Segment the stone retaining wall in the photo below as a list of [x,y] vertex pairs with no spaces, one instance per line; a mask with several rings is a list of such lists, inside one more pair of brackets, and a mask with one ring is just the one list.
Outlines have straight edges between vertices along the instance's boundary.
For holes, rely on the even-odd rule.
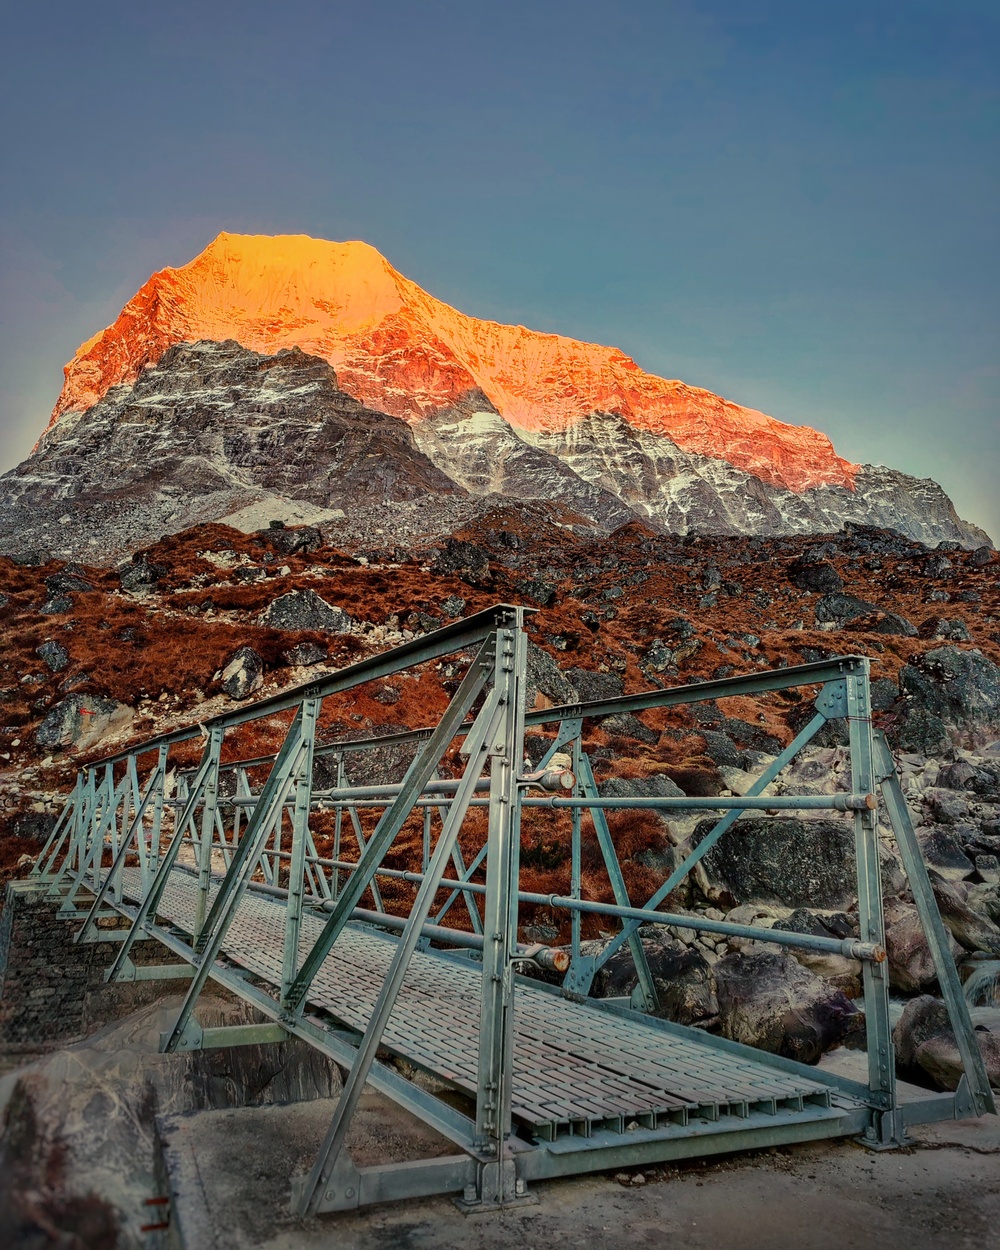
[[[62,899],[47,896],[47,885],[33,881],[9,882],[0,923],[0,1045],[36,1045],[79,1037],[95,1025],[178,987],[176,981],[138,982],[106,987],[103,974],[119,949],[116,942],[75,944],[73,940],[81,921],[57,916]],[[136,964],[173,962],[173,957],[158,942],[136,942],[130,956]]]

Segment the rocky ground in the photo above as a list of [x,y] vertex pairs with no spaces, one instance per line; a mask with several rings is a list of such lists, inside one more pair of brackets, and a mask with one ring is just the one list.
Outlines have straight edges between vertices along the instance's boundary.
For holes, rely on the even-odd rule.
[[[830,538],[686,538],[656,534],[635,522],[599,540],[552,520],[551,511],[503,504],[470,508],[451,532],[406,547],[365,539],[347,522],[249,533],[210,523],[161,540],[117,567],[64,563],[42,551],[0,560],[0,871],[6,878],[28,872],[79,763],[120,744],[226,710],[501,601],[531,605],[530,700],[536,708],[856,653],[871,658],[875,718],[891,740],[942,913],[974,1008],[979,1043],[995,1086],[1000,1082],[1000,593],[994,549],[927,548],[886,531],[856,528]],[[667,1016],[811,1062],[837,1047],[864,1046],[858,965],[844,958],[786,954],[762,944],[724,941],[682,927],[643,935]],[[699,704],[693,714],[662,709],[586,725],[587,745],[603,793],[708,795],[741,793],[810,716],[809,694],[788,693]],[[723,839],[688,884],[670,896],[671,910],[843,937],[856,932],[850,823],[819,817],[752,817]],[[960,1072],[930,959],[894,848],[886,838],[882,863],[900,1073],[927,1088],[953,1088]],[[330,741],[428,724],[441,712],[462,668],[446,664],[374,684],[349,700],[327,699],[320,734]],[[611,818],[632,899],[647,899],[706,828],[704,814],[627,812]],[[523,821],[524,888],[550,893],[569,888],[568,823],[534,810]],[[755,1164],[739,1164],[720,1203],[798,1201],[816,1190],[817,1210],[859,1182],[859,1161],[827,1185],[778,1172],[764,1183]],[[819,793],[846,785],[846,737],[832,723],[774,785],[772,792]],[[653,1237],[666,1202],[679,1244],[697,1246],[722,1237],[721,1215],[701,1234],[686,1225],[697,1220],[701,1191],[690,1203],[640,1198],[636,1237]],[[286,722],[275,718],[246,727],[228,748],[241,757],[276,747]],[[554,943],[568,941],[568,926],[544,908],[524,910],[525,936]],[[583,888],[590,898],[611,898],[595,841],[585,825]],[[970,1239],[975,1234],[962,1163],[941,1193]],[[602,970],[596,993],[626,995],[635,984],[629,959],[619,955]],[[579,1208],[616,1224],[616,1191],[611,1181],[594,1183],[605,1196]],[[858,1208],[858,1235],[867,1218],[882,1228],[893,1203],[875,1198]],[[393,851],[392,866],[412,866],[419,834],[409,829]],[[398,1226],[398,1245],[431,1245],[421,1228]],[[467,853],[478,849],[485,832],[473,818],[462,840]],[[927,1204],[927,1246],[946,1226]],[[404,911],[411,897],[403,886],[386,901]],[[597,946],[607,939],[588,919],[583,936]],[[526,745],[536,759],[546,742],[535,733]],[[919,1167],[905,1163],[906,1184],[919,1184]],[[361,1231],[355,1245],[389,1244]],[[678,1193],[698,1187],[685,1172]]]

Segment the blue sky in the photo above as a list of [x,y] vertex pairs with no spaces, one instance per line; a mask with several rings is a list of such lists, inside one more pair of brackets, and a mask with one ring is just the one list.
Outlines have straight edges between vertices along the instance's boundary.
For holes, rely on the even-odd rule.
[[395,0],[305,0],[71,4],[44,0],[6,13],[0,71],[4,119],[0,181],[0,470],[26,456],[59,393],[62,367],[82,340],[107,323],[154,269],[189,261],[220,229],[368,240],[405,274],[465,312],[621,346],[648,370],[703,386],[789,421],[828,432],[843,455],[938,478],[967,517],[1000,538],[999,287],[997,262],[999,9],[992,0],[730,3]]

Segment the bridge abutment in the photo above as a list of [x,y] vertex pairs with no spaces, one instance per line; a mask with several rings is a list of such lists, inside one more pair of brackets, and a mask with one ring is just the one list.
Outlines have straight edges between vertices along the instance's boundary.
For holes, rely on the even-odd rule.
[[[76,1039],[98,1026],[179,988],[176,979],[105,985],[104,974],[118,947],[114,941],[74,943],[80,921],[59,914],[62,898],[51,893],[51,883],[28,880],[8,883],[0,925],[0,1046],[34,1046]],[[136,964],[163,963],[164,949],[155,941],[135,943],[131,957]],[[115,918],[115,926],[126,925],[125,919]]]

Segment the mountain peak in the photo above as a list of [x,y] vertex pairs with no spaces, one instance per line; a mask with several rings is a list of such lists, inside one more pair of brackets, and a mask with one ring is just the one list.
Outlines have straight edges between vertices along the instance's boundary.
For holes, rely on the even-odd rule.
[[619,349],[470,317],[438,300],[396,271],[376,249],[361,241],[333,242],[302,235],[244,235],[222,232],[189,264],[156,272],[126,305],[115,322],[83,345],[65,369],[65,384],[51,419],[91,408],[113,385],[131,383],[169,347],[182,342],[234,340],[250,350],[270,354],[292,346],[323,358],[336,369],[341,386],[367,406],[414,423],[460,405],[471,392],[481,392],[513,428],[538,436],[567,433],[597,412],[617,416],[639,434],[667,438],[683,450],[729,463],[770,485],[797,492],[821,486],[851,487],[858,467],[837,456],[828,438],[809,427],[788,425],[700,388],[648,374]]

